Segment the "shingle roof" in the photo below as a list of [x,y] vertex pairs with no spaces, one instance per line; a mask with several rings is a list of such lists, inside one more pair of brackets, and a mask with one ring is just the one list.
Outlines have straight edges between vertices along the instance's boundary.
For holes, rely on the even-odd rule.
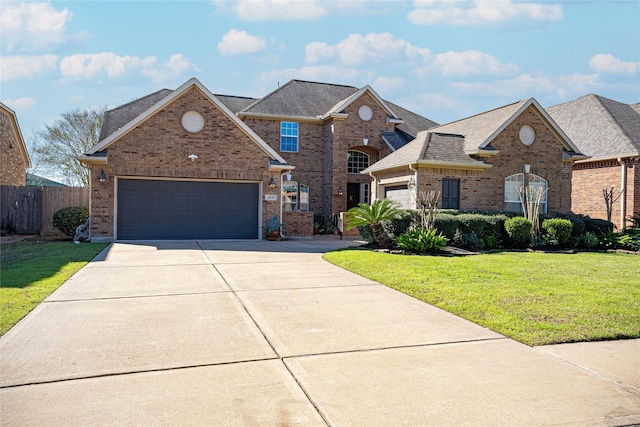
[[602,158],[612,158],[631,155],[640,155],[640,115],[635,107],[593,94],[589,94],[572,101],[554,106],[546,109],[551,116],[583,153],[595,159]]
[[125,125],[159,101],[174,91],[167,89],[160,90],[110,110],[105,111],[99,139],[101,141]]
[[639,115],[640,113],[640,103],[630,104],[631,108],[633,108]]
[[[242,112],[246,114],[252,114],[316,118],[325,114],[358,92],[360,89],[350,86],[296,80],[292,80],[261,99],[224,95],[214,95],[235,114]],[[159,101],[174,91],[167,89],[163,89],[105,112],[104,120],[99,139],[101,141],[125,125]],[[421,131],[436,126],[437,123],[405,109],[397,105],[384,101],[404,122],[396,126],[396,132],[384,134],[385,138],[394,149],[399,148],[411,140]]]
[[243,113],[315,118],[323,115],[339,103],[358,91],[356,87],[296,80],[292,80],[270,93],[242,111]]
[[433,131],[421,131],[413,141],[382,159],[363,171],[362,173],[367,173],[420,163],[434,165],[456,165],[462,167],[466,166],[473,167],[485,167],[486,164],[469,156],[464,152],[465,141],[465,137],[461,135],[451,134],[445,134]]
[[464,135],[465,139],[464,146],[464,151],[471,152],[482,147],[494,133],[514,115],[514,114],[530,100],[524,100],[463,119],[439,126],[433,127],[430,131],[448,134],[455,134]]

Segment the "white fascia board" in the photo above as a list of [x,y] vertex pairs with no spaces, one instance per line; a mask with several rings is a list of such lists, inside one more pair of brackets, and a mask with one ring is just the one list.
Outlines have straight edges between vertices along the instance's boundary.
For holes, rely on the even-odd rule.
[[425,160],[420,160],[416,163],[421,166],[432,167],[436,167],[454,169],[462,169],[481,170],[488,169],[492,167],[492,165],[479,162],[472,164],[441,161]]
[[234,114],[203,85],[194,76],[170,94],[165,97],[131,121],[98,144],[91,148],[86,154],[92,154],[104,149],[134,129],[140,124],[159,111],[165,106],[184,94],[187,90],[193,86],[197,88],[248,136],[255,141],[264,152],[281,163],[287,163],[284,159],[242,121]]
[[330,112],[338,112],[343,110],[354,102],[365,93],[369,92],[384,109],[393,119],[401,120],[400,118],[386,103],[369,85],[366,85],[348,98],[342,102],[336,105]]
[[268,119],[285,121],[300,122],[315,122],[320,123],[324,120],[322,116],[317,117],[303,116],[288,116],[279,114],[257,113],[252,113],[240,112],[236,115],[241,118],[249,118]]
[[488,157],[496,155],[500,153],[500,150],[491,150],[475,149],[477,150],[465,151],[465,154],[470,155],[468,156],[475,155],[476,155],[484,157]]
[[92,156],[82,155],[82,156],[75,157],[80,161],[86,164],[107,164],[109,159],[105,156]]
[[272,171],[278,171],[291,170],[295,170],[296,166],[291,165],[287,164],[279,164],[277,165],[269,164],[269,170]]

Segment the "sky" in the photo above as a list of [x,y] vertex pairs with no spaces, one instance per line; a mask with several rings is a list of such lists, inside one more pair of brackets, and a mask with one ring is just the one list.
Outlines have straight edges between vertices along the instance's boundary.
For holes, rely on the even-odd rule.
[[0,7],[0,101],[15,111],[28,147],[33,143],[36,133],[55,123],[63,112],[103,107],[113,108],[163,88],[175,89],[194,76],[215,94],[262,97],[293,79],[373,88],[382,98],[442,124],[534,96],[544,108],[592,93],[626,103],[640,103],[640,1],[526,1],[504,0],[480,1],[259,0],[217,1],[35,1],[22,2],[2,0]]

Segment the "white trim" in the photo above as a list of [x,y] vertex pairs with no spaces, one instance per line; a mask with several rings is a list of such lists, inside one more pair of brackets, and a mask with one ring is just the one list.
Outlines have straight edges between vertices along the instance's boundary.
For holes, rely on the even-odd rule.
[[80,161],[87,164],[107,164],[108,160],[107,156],[92,156],[83,155],[81,156],[75,157]]
[[118,130],[90,149],[86,154],[93,154],[104,149],[134,129],[140,124],[152,116],[174,100],[183,95],[188,90],[194,86],[198,89],[219,109],[262,149],[269,156],[282,163],[288,163],[283,158],[242,121],[239,117],[234,114],[212,93],[200,82],[195,77],[190,79],[178,88]]
[[15,112],[4,104],[5,103],[0,102],[0,110],[4,110],[10,118],[15,132],[18,138],[18,143],[20,146],[20,150],[22,155],[25,162],[26,169],[32,168],[30,157],[28,153],[23,135]]
[[329,114],[333,113],[337,113],[343,110],[349,106],[364,94],[364,93],[369,92],[380,105],[384,108],[388,115],[391,115],[393,120],[394,119],[399,121],[393,123],[405,123],[368,84],[355,93],[346,99],[344,101],[340,102],[329,111]]
[[530,106],[534,106],[538,112],[541,119],[546,122],[561,140],[561,143],[567,148],[576,153],[580,153],[581,152],[564,132],[548,114],[535,98],[529,98],[519,109],[487,138],[478,148],[479,151],[489,145],[498,135]]
[[396,150],[387,139],[384,135],[381,135],[383,140],[388,146],[391,150],[393,152],[397,151]]

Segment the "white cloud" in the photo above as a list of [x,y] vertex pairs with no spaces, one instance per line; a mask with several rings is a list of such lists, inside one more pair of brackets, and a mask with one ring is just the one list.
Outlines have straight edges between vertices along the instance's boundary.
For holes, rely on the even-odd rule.
[[152,67],[156,62],[156,57],[152,56],[141,58],[134,56],[120,56],[112,52],[103,52],[95,54],[77,54],[65,57],[60,61],[60,71],[64,77],[74,78],[78,79],[106,75],[110,78],[120,76],[133,69]]
[[173,54],[168,61],[164,62],[160,68],[147,68],[142,70],[142,74],[151,78],[154,83],[158,83],[178,78],[179,77],[188,71],[192,70],[197,71],[198,69],[194,64],[181,54]]
[[18,51],[39,51],[63,43],[72,38],[78,37],[83,38],[87,34],[81,33],[76,36],[68,36],[66,29],[66,24],[71,18],[71,14],[67,9],[57,10],[48,2],[31,2],[15,3],[8,2],[1,8],[0,21],[0,34],[2,49],[9,52]]
[[30,109],[36,105],[36,99],[29,97],[23,97],[16,99],[9,99],[3,100],[3,103],[16,112],[22,112],[26,111]]
[[640,69],[640,62],[629,62],[623,61],[610,54],[598,54],[593,56],[589,62],[590,67],[596,71],[601,73],[624,74],[635,75]]
[[372,86],[376,92],[383,94],[384,93],[389,93],[395,89],[400,88],[405,85],[405,79],[401,77],[387,77],[381,76],[376,78]]
[[298,20],[311,20],[318,19],[326,15],[330,9],[326,2],[314,0],[262,0],[258,1],[252,0],[238,0],[233,2],[223,1],[215,2],[219,9],[230,9],[233,13],[237,14],[239,19],[245,21]]
[[596,89],[602,86],[598,79],[598,74],[577,74],[554,76],[543,76],[535,77],[528,74],[523,74],[512,79],[499,80],[491,82],[479,82],[475,83],[457,82],[452,83],[459,93],[480,96],[487,95],[514,98],[519,99],[525,97],[529,97],[542,94],[553,94],[563,97],[574,94],[580,95],[596,91]]
[[83,101],[84,101],[84,96],[83,94],[79,94],[77,95],[73,95],[69,97],[69,101],[73,103],[79,103]]
[[55,70],[59,58],[55,55],[26,56],[14,55],[4,56],[0,56],[0,81],[4,82],[21,79],[33,79],[44,73]]
[[218,43],[217,48],[220,54],[224,56],[249,54],[256,53],[266,48],[266,41],[263,37],[250,35],[245,31],[239,31],[231,28],[222,38],[222,41]]
[[440,93],[431,93],[427,92],[418,94],[418,98],[422,107],[432,110],[442,110],[440,109],[450,110],[462,107],[464,105],[464,101],[459,100],[448,97]]
[[370,71],[364,71],[353,68],[347,68],[340,66],[310,66],[299,68],[292,68],[277,70],[261,73],[260,77],[262,81],[269,83],[271,87],[275,87],[278,82],[283,84],[292,79],[297,79],[313,81],[338,81],[345,84],[350,81],[358,80],[359,81],[371,81],[374,77],[374,73]]
[[395,60],[417,59],[425,62],[430,56],[430,50],[426,48],[419,48],[404,40],[398,38],[387,32],[382,33],[370,33],[366,35],[356,34],[351,34],[346,38],[334,45],[329,45],[322,42],[315,42],[308,44],[305,48],[305,58],[307,62],[316,63],[326,60],[338,59],[343,64],[350,66],[357,66],[365,64],[380,63]]
[[515,64],[503,64],[494,56],[475,50],[466,50],[468,51],[458,52],[451,51],[435,55],[435,59],[431,64],[415,70],[414,73],[419,77],[423,77],[430,72],[436,72],[446,77],[455,76],[490,75],[502,75],[511,74],[517,72],[518,68]]
[[415,9],[408,13],[409,22],[419,25],[497,25],[513,23],[515,21],[543,22],[559,20],[563,18],[562,6],[539,3],[514,2],[510,0],[493,0],[459,1],[455,0],[439,1],[415,1]]

